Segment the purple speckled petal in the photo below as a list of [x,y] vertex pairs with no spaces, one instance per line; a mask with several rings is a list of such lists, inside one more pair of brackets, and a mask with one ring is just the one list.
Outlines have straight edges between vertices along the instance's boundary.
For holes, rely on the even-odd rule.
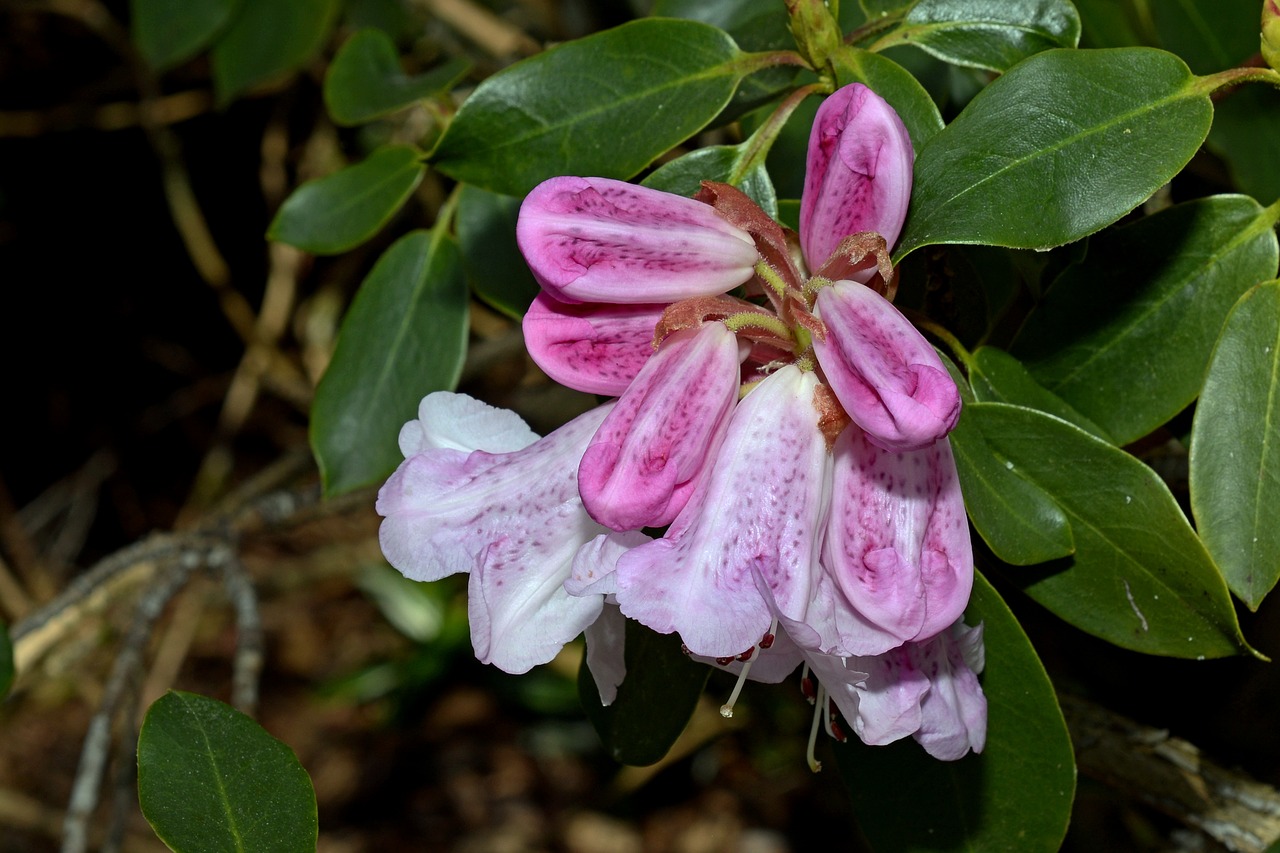
[[908,450],[926,447],[947,434],[959,418],[961,403],[959,392],[934,349],[905,317],[888,301],[867,286],[843,280],[820,290],[816,302],[816,314],[827,327],[825,340],[814,337],[814,350],[828,382],[852,420],[866,431],[870,441],[887,450]]
[[605,178],[557,177],[538,185],[523,202],[517,224],[517,242],[536,278],[551,295],[564,302],[658,303],[723,293],[750,279],[759,256],[750,235],[721,218],[709,205],[687,198]]
[[973,584],[973,562],[968,527],[954,460],[946,437],[920,451],[885,451],[871,444],[860,430],[850,426],[836,442],[831,513],[821,561],[854,609],[901,642],[928,638],[948,628],[963,613]]
[[618,599],[624,614],[661,633],[678,632],[691,653],[714,657],[736,656],[757,643],[770,625],[774,610],[756,587],[756,573],[767,583],[782,617],[801,619],[808,605],[829,498],[830,455],[818,426],[814,397],[817,378],[791,364],[768,376],[737,405],[709,479],[674,521],[665,538],[627,552],[618,560]]
[[629,550],[652,541],[652,537],[638,530],[612,531],[598,536],[580,548],[574,558],[570,576],[565,582],[565,589],[572,595],[611,595],[616,593],[616,565],[619,558]]
[[595,520],[618,531],[668,525],[683,508],[714,459],[737,396],[739,381],[739,350],[736,338],[722,323],[714,322],[671,334],[628,387],[589,444],[579,467],[579,491],[586,509]]
[[987,701],[976,676],[966,661],[964,647],[982,643],[982,626],[970,628],[958,622],[952,629],[939,635],[927,643],[911,644],[908,648],[915,669],[929,678],[930,688],[921,705],[922,722],[914,737],[930,755],[941,760],[958,760],[970,751],[981,753],[985,745],[987,718]]
[[[800,234],[804,254],[811,270],[822,266],[844,237],[863,231],[878,232],[892,248],[904,223],[910,197],[914,154],[907,130],[893,108],[862,84],[851,84],[836,91],[823,102],[817,113],[809,141],[806,176],[800,211]],[[867,280],[876,271],[872,268],[864,272]]]
[[624,391],[655,351],[652,344],[655,328],[667,305],[663,304],[618,305],[603,303],[575,304],[562,303],[541,292],[526,312],[522,324],[526,347],[534,361],[554,380],[568,387],[588,393],[617,396]]
[[604,596],[573,597],[563,589],[577,549],[605,530],[586,515],[576,491],[576,467],[587,442],[612,407],[602,405],[524,449],[510,453],[468,452],[452,448],[427,449],[406,459],[379,492],[376,509],[383,518],[379,541],[389,562],[412,580],[433,580],[459,572],[470,572],[469,604],[472,638],[478,658],[514,674],[548,661],[598,616]]

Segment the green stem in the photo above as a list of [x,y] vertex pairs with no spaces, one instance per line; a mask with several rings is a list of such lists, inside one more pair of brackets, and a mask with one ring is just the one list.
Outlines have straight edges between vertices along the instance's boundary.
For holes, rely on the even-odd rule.
[[819,92],[830,91],[830,87],[822,83],[814,83],[800,87],[787,96],[759,128],[748,138],[744,157],[729,179],[728,183],[738,185],[752,169],[762,164],[771,148],[792,114],[802,101],[810,95]]
[[1280,221],[1280,199],[1278,199],[1263,210],[1264,214],[1269,225],[1274,229]]
[[846,45],[857,45],[873,38],[882,32],[895,26],[904,18],[902,12],[894,14],[886,14],[873,21],[869,21],[861,26],[852,30],[844,39]]
[[792,65],[812,70],[808,62],[797,52],[793,50],[778,50],[750,53],[745,53],[740,57],[730,63],[731,67],[738,69],[745,75],[773,67],[785,65]]
[[1196,88],[1205,93],[1212,94],[1226,88],[1244,83],[1255,82],[1267,83],[1280,89],[1280,72],[1267,67],[1256,67],[1248,66],[1228,69],[1218,73],[1198,78]]

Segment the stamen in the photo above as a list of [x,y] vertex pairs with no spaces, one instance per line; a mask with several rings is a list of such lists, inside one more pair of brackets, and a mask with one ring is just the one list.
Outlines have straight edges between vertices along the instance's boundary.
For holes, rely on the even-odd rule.
[[761,650],[765,650],[770,649],[776,638],[775,634],[770,632],[763,635],[761,640],[758,645]]
[[[820,684],[817,690],[817,701],[809,735],[806,754],[806,760],[811,771],[815,773],[820,772],[823,764],[817,760],[815,755],[816,741],[819,724],[819,715],[823,714],[826,703],[825,689]],[[804,680],[808,680],[807,674]]]
[[814,681],[809,675],[809,668],[807,662],[803,665],[801,684],[802,693],[810,704],[814,704],[817,694],[817,689]]
[[737,661],[742,662],[746,662],[751,659],[757,647],[753,646],[736,658]]
[[725,657],[719,657],[715,658],[715,662],[721,666],[726,666],[732,662],[736,659],[732,656],[727,656]]
[[[727,719],[733,717],[733,707],[739,696],[749,671],[754,662],[754,658],[745,662],[739,674],[737,682],[727,702],[721,706],[720,711],[721,716]],[[748,652],[743,654],[749,654],[750,650]]]
[[833,732],[833,726],[835,723],[835,709],[834,704],[830,699],[826,697],[826,692],[824,688],[823,694],[826,699],[826,713],[824,716],[824,729],[827,735],[839,740]]

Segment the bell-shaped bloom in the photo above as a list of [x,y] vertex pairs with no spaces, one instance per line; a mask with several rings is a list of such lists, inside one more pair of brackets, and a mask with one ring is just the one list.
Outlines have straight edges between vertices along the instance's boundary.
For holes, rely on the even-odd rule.
[[610,396],[619,396],[624,392],[654,352],[653,341],[655,328],[667,306],[644,304],[626,305],[561,303],[544,293],[539,293],[524,316],[522,326],[526,348],[536,364],[556,382],[579,391]]
[[749,234],[720,217],[710,206],[692,199],[605,178],[557,177],[539,184],[523,201],[517,224],[517,242],[533,273],[546,292],[562,302],[598,301],[623,304],[671,302],[690,297],[721,294],[750,279],[759,254]]
[[[914,155],[907,129],[891,106],[865,86],[854,84],[843,87],[824,100],[817,112],[809,143],[805,180],[800,211],[800,240],[810,270],[820,268],[846,236],[866,231],[879,233],[890,248],[896,241],[906,217],[910,196]],[[865,282],[875,273],[872,267],[858,279]]]
[[591,440],[579,466],[578,487],[587,512],[598,522],[619,531],[669,525],[684,506],[701,478],[713,464],[739,389],[739,347],[735,336],[722,323],[714,322],[669,334],[657,353],[645,364]]
[[831,509],[821,561],[848,603],[873,629],[846,618],[839,627],[841,646],[854,655],[876,654],[907,641],[931,637],[945,630],[962,615],[972,589],[973,557],[964,507],[953,455],[946,437],[918,451],[885,451],[872,444],[861,430],[850,426],[836,440]]
[[672,524],[664,538],[628,551],[617,560],[617,598],[624,614],[661,633],[678,632],[690,652],[711,657],[736,656],[759,641],[772,622],[772,610],[756,588],[755,573],[764,580],[783,615],[800,618],[808,607],[829,498],[831,457],[819,427],[814,398],[817,377],[790,364],[767,377],[737,405],[711,475]]
[[818,291],[815,314],[825,324],[827,335],[814,337],[814,349],[827,381],[852,420],[866,432],[871,443],[888,450],[913,450],[929,446],[952,430],[960,415],[961,401],[957,387],[931,345],[893,305],[870,288],[852,281],[839,281]]
[[930,687],[921,704],[921,724],[913,736],[931,756],[943,760],[953,760],[963,757],[968,751],[981,752],[985,745],[987,722],[987,703],[977,678],[983,667],[982,625],[971,628],[958,621],[951,629],[924,643],[907,644],[906,649],[913,666],[928,677]]
[[578,548],[606,530],[591,520],[583,508],[576,487],[577,464],[589,439],[611,408],[599,406],[539,441],[518,417],[458,394],[436,393],[422,401],[423,418],[406,426],[400,442],[409,455],[379,491],[376,508],[383,517],[379,542],[388,561],[410,579],[427,581],[469,571],[469,619],[477,658],[514,674],[548,661],[599,616],[604,596],[572,596],[563,589]]

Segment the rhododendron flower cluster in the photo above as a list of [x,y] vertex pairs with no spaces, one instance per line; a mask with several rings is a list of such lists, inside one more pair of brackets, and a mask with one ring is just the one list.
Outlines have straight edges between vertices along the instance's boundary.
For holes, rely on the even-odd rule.
[[987,709],[976,675],[983,666],[981,629],[961,622],[974,577],[968,527],[947,434],[960,416],[960,393],[933,348],[891,302],[896,282],[888,251],[902,228],[910,195],[913,150],[905,128],[890,106],[856,83],[834,92],[819,108],[810,141],[799,234],[786,230],[732,185],[708,183],[691,199],[602,178],[556,177],[535,188],[522,204],[516,238],[542,289],[523,321],[528,352],[549,376],[571,388],[615,398],[540,440],[514,415],[456,394],[431,394],[399,437],[405,460],[378,495],[382,547],[392,565],[419,581],[467,571],[472,640],[479,659],[516,673],[548,660],[585,630],[589,665],[606,704],[625,678],[621,624],[631,618],[660,633],[677,633],[690,656],[738,673],[740,682],[721,712],[730,715],[743,679],[778,682],[798,669],[829,734],[845,737],[838,715],[868,745],[912,736],[938,758],[955,759],[984,747]]

